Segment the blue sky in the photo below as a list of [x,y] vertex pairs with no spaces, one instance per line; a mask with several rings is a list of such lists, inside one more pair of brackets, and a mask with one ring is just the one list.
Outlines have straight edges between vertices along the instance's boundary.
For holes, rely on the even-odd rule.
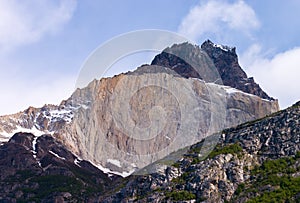
[[[111,38],[127,32],[143,29],[161,29],[176,32],[200,44],[206,39],[210,39],[216,43],[229,45],[237,47],[240,63],[249,76],[254,76],[255,80],[272,96],[279,99],[282,108],[286,107],[300,99],[300,84],[299,80],[300,70],[299,66],[300,62],[300,12],[300,0],[289,0],[284,2],[279,0],[253,0],[249,1],[217,0],[210,1],[194,0],[185,1],[181,0],[147,1],[134,0],[116,1],[87,0],[83,1],[68,0],[20,1],[11,1],[0,1],[0,92],[1,96],[0,105],[0,114],[6,114],[20,111],[31,105],[39,107],[47,103],[52,103],[56,104],[69,97],[74,90],[77,77],[83,63],[93,50]],[[136,63],[149,63],[149,57],[145,57],[145,61]]]

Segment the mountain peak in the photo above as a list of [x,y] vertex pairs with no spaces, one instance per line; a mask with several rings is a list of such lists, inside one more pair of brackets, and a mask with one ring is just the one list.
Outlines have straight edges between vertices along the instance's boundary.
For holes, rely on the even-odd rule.
[[[229,86],[250,94],[255,95],[263,99],[272,100],[275,99],[266,94],[254,80],[253,77],[249,77],[239,65],[238,58],[235,47],[231,47],[224,45],[218,45],[207,39],[200,47],[187,42],[180,44],[175,44],[165,49],[153,59],[151,65],[156,65],[166,67],[171,69],[180,75],[186,78],[197,78],[202,79],[206,82],[214,82],[218,79],[222,79],[221,83],[226,86]],[[205,77],[211,69],[210,67],[215,67],[217,74],[209,73],[210,77]]]
[[201,46],[201,48],[203,48],[204,49],[209,47],[215,49],[215,50],[219,50],[232,53],[235,54],[236,54],[236,47],[232,47],[224,45],[216,44],[211,41],[209,39],[205,41]]
[[[37,196],[47,202],[56,202],[52,199],[48,201],[48,197],[65,196],[83,201],[91,196],[106,195],[114,188],[120,188],[125,181],[134,178],[121,179],[112,174],[125,177],[136,171],[135,175],[163,171],[166,167],[166,174],[170,174],[169,170],[174,162],[184,157],[189,146],[194,144],[210,135],[221,131],[225,128],[235,126],[244,122],[264,117],[278,111],[278,102],[261,98],[268,97],[251,78],[247,78],[246,74],[238,64],[237,56],[234,49],[207,41],[202,47],[190,43],[176,44],[166,49],[153,60],[152,65],[144,65],[133,72],[90,82],[88,86],[77,90],[66,100],[62,101],[60,105],[46,105],[41,108],[30,107],[24,111],[13,115],[0,116],[0,189],[0,197],[10,197],[14,193],[18,195],[6,201],[10,202],[20,200],[30,201]],[[266,137],[262,134],[257,134],[257,139],[252,139],[253,129],[249,133],[250,142]],[[71,192],[68,194],[56,194],[63,188]],[[160,161],[162,168],[155,166],[154,161]],[[168,176],[162,184],[169,183],[172,179]],[[91,200],[86,202],[104,202],[100,199]],[[199,155],[190,154],[199,159]],[[192,179],[197,181],[199,186],[199,178]],[[283,134],[279,130],[276,135]],[[210,140],[207,146],[211,148]],[[194,194],[198,189],[189,193]],[[230,156],[225,159],[230,161]],[[233,177],[232,173],[227,177]],[[229,180],[225,179],[224,184]],[[207,162],[202,165],[207,166]],[[219,187],[217,183],[215,188]]]
[[[208,46],[204,48],[188,43],[174,45],[164,50],[161,54],[157,55],[150,66],[145,65],[133,72],[93,81],[86,87],[75,91],[72,96],[57,106],[47,105],[41,108],[35,108],[31,107],[24,111],[17,114],[0,117],[0,142],[7,142],[12,135],[18,132],[31,132],[36,135],[50,134],[65,145],[70,151],[84,159],[89,160],[106,173],[127,176],[134,171],[138,170],[173,151],[191,144],[211,133],[220,131],[225,127],[229,127],[270,114],[278,110],[277,101],[262,100],[259,96],[259,88],[255,89],[254,79],[248,78],[238,64],[236,55],[223,51],[217,46]],[[163,109],[163,115],[153,116],[150,112],[158,107]],[[153,132],[160,132],[151,139],[141,139],[141,133],[146,138]],[[211,121],[217,122],[210,126]],[[248,92],[244,88],[249,86]],[[149,119],[153,117],[155,122]],[[151,123],[157,123],[152,127]],[[142,129],[140,132],[135,129]],[[175,138],[176,142],[172,142]]]

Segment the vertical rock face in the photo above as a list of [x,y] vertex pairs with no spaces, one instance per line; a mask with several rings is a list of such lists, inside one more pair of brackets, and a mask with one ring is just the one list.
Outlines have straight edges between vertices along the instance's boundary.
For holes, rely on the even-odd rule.
[[[59,106],[47,105],[42,108],[30,108],[23,112],[13,115],[0,117],[0,139],[5,141],[11,133],[18,131],[35,131],[41,133],[49,133],[58,139],[74,153],[82,158],[90,161],[103,170],[126,176],[138,168],[141,168],[179,149],[192,144],[213,133],[232,126],[267,115],[279,110],[277,101],[266,95],[260,88],[247,90],[243,86],[247,86],[245,81],[249,80],[238,64],[234,49],[219,47],[207,41],[202,48],[186,43],[179,45],[175,45],[156,56],[151,65],[144,65],[135,71],[113,77],[93,81],[85,88],[76,90],[69,99],[62,102]],[[255,87],[254,81],[250,87]],[[186,54],[181,57],[182,52]]]
[[[91,105],[86,109],[78,111],[70,127],[68,136],[63,135],[59,138],[73,148],[83,158],[125,175],[137,168],[141,168],[179,149],[192,144],[211,134],[232,126],[267,115],[278,110],[278,105],[276,101],[264,100],[257,96],[245,93],[233,88],[212,83],[206,83],[202,80],[194,78],[184,78],[164,70],[158,71],[159,67],[153,66],[143,66],[133,73],[120,75],[115,77],[92,82],[87,88],[77,91],[82,92],[98,92],[90,97]],[[75,93],[72,97],[73,103],[81,100],[82,93]]]

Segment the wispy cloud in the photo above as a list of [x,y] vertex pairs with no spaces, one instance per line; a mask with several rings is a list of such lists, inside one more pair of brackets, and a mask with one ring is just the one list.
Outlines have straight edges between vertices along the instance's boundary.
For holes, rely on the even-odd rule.
[[[63,98],[67,98],[74,89],[75,83],[75,76],[58,73],[60,70],[54,68],[48,71],[46,69],[45,74],[38,74],[31,70],[32,64],[22,64],[19,60],[19,56],[14,54],[21,46],[41,41],[49,35],[56,34],[63,30],[64,26],[70,21],[76,8],[76,0],[27,0],[25,1],[11,0],[9,1],[0,1],[0,87],[0,93],[1,97],[0,106],[0,114],[6,114],[16,112],[31,106],[41,106],[46,103],[59,103]],[[42,70],[44,67],[40,67]]]
[[281,53],[276,54],[275,56],[270,59],[264,56],[264,52],[258,44],[257,44],[250,47],[241,57],[241,62],[244,67],[247,67],[247,72],[251,75],[253,75],[258,82],[270,95],[275,97],[279,99],[280,107],[282,108],[286,108],[300,99],[300,82],[299,78],[300,72],[300,46]]
[[[180,33],[196,41],[202,38],[206,38],[213,35],[224,43],[224,36],[231,36],[238,37],[238,35],[243,34],[249,39],[250,45],[240,56],[240,62],[242,66],[250,76],[254,76],[255,79],[270,96],[278,98],[281,108],[287,107],[298,100],[300,100],[300,84],[299,80],[300,70],[300,47],[298,47],[282,52],[277,53],[264,46],[264,43],[260,36],[256,36],[256,31],[259,31],[261,23],[253,9],[243,1],[238,1],[234,2],[213,0],[211,1],[201,1],[197,6],[193,7],[187,15],[183,19],[178,29]],[[234,39],[235,44],[239,49],[238,39]],[[271,51],[274,56],[271,59],[269,56]]]
[[253,9],[243,1],[238,1],[234,3],[229,3],[225,1],[221,1],[213,0],[202,3],[192,8],[189,13],[185,16],[180,25],[178,29],[179,33],[180,33],[196,41],[198,39],[204,35],[208,33],[221,34],[225,34],[224,29],[234,30],[238,30],[247,35],[250,35],[250,33],[253,29],[257,29],[260,25],[260,23]]
[[10,78],[1,78],[0,83],[1,87],[0,92],[1,97],[0,104],[0,115],[3,115],[15,113],[24,110],[30,106],[41,107],[45,104],[59,104],[62,100],[70,97],[72,93],[75,89],[76,76],[66,75],[53,75],[52,79],[43,77],[35,78],[31,78],[31,82],[29,78],[18,78],[17,80],[13,80]]
[[70,20],[73,14],[76,7],[76,0],[61,0],[63,1],[49,0],[41,1],[37,0],[21,1],[11,0],[9,1],[0,1],[0,50],[10,50],[15,47],[21,45],[30,43],[35,42],[42,38],[45,34],[54,33],[61,29],[62,26]]

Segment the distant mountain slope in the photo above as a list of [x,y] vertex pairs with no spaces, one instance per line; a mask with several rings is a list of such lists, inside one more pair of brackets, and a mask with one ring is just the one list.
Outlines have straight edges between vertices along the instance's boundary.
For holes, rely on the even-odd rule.
[[203,141],[190,147],[190,150],[183,156],[181,160],[166,169],[150,175],[140,176],[131,176],[124,186],[115,194],[102,197],[102,202],[178,202],[275,202],[299,202],[300,194],[300,101],[291,107],[259,120],[249,122],[223,131],[217,147],[207,156],[203,154],[199,154]]

